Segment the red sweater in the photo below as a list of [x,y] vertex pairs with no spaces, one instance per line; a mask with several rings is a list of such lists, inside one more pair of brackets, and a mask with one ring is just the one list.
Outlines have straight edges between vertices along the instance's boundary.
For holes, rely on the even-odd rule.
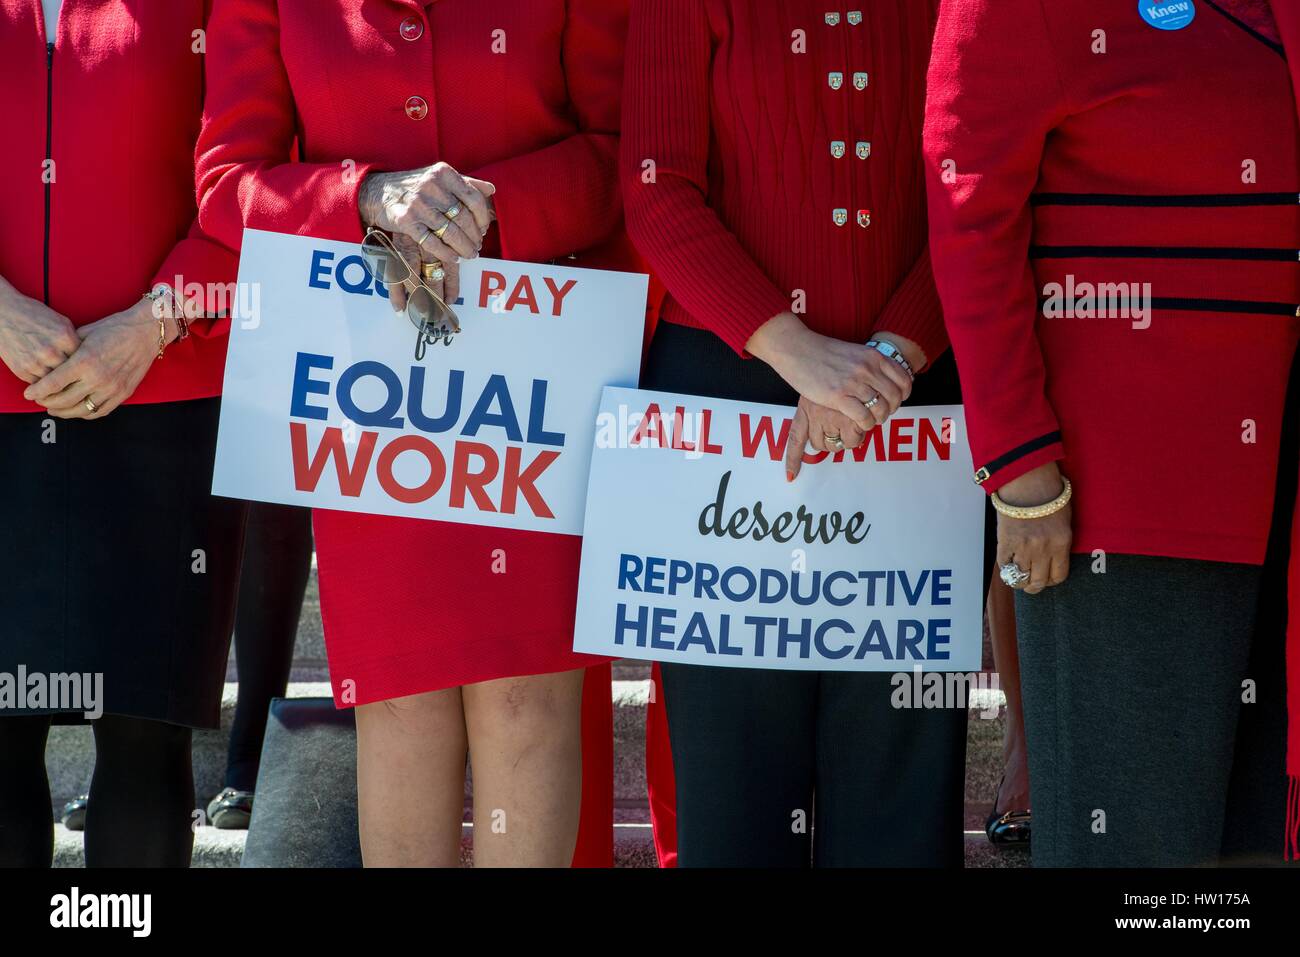
[[[948,0],[942,8],[931,66],[925,136],[934,266],[962,382],[977,479],[988,491],[1052,459],[1076,485],[1074,548],[1248,563],[1262,563],[1272,507],[1283,399],[1295,345],[1300,286],[1300,135],[1288,67],[1280,45],[1203,0],[1190,26],[1162,31],[1146,23],[1133,0],[1046,4],[1039,0]],[[1150,324],[1129,318],[1047,318],[1038,300],[1074,283],[1150,283]]]
[[[199,128],[203,95],[203,56],[193,51],[193,32],[205,27],[207,0],[171,0],[134,10],[117,3],[63,0],[56,39],[46,37],[40,0],[0,0],[0,130],[5,131],[0,163],[0,274],[23,295],[45,302],[80,326],[132,306],[157,281],[171,282],[176,276],[205,287],[234,282],[237,258],[193,230],[195,215],[192,148]],[[128,403],[144,403],[210,397],[221,392],[225,352],[222,328],[205,322],[193,325],[194,337],[168,347],[165,358],[154,363]],[[0,413],[41,410],[21,397],[26,384],[0,364]],[[48,186],[41,175],[47,157],[54,161]]]
[[[660,316],[668,321],[711,330],[739,353],[758,326],[794,306],[811,328],[830,336],[862,342],[875,330],[890,331],[916,340],[932,359],[947,347],[928,257],[920,144],[925,71],[934,20],[934,3],[909,0],[881,0],[860,4],[853,23],[845,10],[828,24],[827,4],[810,0],[765,4],[726,0],[641,0],[633,5],[626,62],[621,165],[629,233],[669,293]],[[869,158],[858,158],[857,143],[871,144]],[[867,77],[862,90],[854,84],[855,73]],[[843,78],[837,90],[829,82],[831,73]]]

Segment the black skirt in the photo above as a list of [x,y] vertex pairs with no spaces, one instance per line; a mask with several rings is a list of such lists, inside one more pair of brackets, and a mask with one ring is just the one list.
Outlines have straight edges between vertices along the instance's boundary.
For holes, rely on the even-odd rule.
[[[102,675],[100,707],[106,713],[157,720],[198,728],[217,728],[237,590],[247,503],[210,496],[220,402],[219,398],[122,407],[99,421],[59,420],[42,413],[0,413],[0,495],[4,544],[0,551],[0,674],[59,674]],[[3,708],[0,714],[72,713],[69,707]]]

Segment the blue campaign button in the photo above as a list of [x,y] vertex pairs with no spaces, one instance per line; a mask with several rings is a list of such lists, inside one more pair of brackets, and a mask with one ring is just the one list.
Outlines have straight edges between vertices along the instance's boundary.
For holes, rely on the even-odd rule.
[[1138,7],[1140,15],[1150,25],[1162,30],[1180,30],[1191,24],[1196,15],[1195,0],[1140,0]]

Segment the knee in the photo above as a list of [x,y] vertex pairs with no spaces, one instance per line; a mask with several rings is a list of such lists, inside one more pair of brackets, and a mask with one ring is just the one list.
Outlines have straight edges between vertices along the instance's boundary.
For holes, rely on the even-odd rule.
[[513,743],[533,743],[544,740],[556,740],[558,732],[570,726],[576,730],[580,721],[580,694],[571,694],[552,683],[521,678],[504,680],[480,703],[484,706],[476,708],[475,723],[478,730]]
[[451,701],[447,692],[437,691],[391,699],[360,706],[357,711],[370,721],[382,725],[385,731],[413,735],[426,734],[453,715],[459,719],[459,703]]

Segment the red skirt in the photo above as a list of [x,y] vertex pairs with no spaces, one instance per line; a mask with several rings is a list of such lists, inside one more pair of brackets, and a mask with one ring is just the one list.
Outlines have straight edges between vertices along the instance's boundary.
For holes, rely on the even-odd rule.
[[313,515],[322,618],[335,706],[346,707],[500,678],[589,668],[584,684],[582,712],[582,807],[574,867],[610,867],[613,863],[613,740],[610,659],[571,652],[581,538],[343,512],[316,510]]
[[314,519],[322,618],[331,680],[337,707],[346,707],[500,678],[559,672],[603,663],[609,659],[572,652],[581,537],[342,512],[317,510]]

